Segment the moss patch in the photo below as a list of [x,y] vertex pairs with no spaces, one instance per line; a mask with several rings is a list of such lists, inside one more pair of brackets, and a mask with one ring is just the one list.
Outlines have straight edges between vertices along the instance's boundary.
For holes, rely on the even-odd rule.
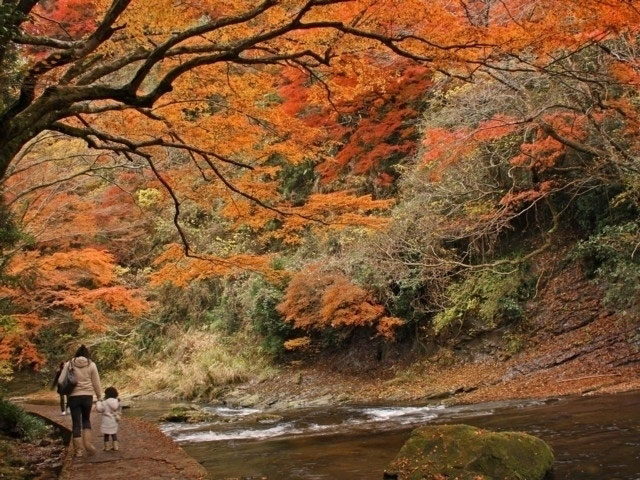
[[541,439],[522,432],[507,432],[497,433],[465,425],[446,425],[442,426],[428,426],[416,429],[385,472],[385,479],[410,480],[440,480],[446,478],[462,480],[541,480],[551,468],[554,458],[551,448]]

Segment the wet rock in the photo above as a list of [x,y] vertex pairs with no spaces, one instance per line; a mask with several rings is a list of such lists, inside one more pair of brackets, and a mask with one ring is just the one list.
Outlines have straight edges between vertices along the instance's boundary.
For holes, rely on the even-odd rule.
[[202,409],[192,405],[174,405],[169,412],[161,417],[161,421],[184,423],[192,423],[211,422],[217,420],[218,416],[210,413]]
[[260,403],[261,399],[261,395],[257,394],[253,394],[240,399],[240,401],[238,402],[241,407],[246,408],[250,408],[255,406]]
[[430,400],[436,400],[450,397],[451,395],[451,391],[449,390],[433,390],[425,393],[422,397],[423,399]]
[[223,480],[269,480],[269,478],[265,476],[259,476],[257,477],[253,476],[251,477],[236,477],[226,478]]
[[347,394],[345,393],[341,393],[343,394],[338,395],[335,400],[336,402],[341,404],[343,403],[347,403],[351,401],[351,397]]
[[463,393],[467,393],[472,392],[478,389],[478,386],[460,386],[452,389],[442,390],[436,390],[425,393],[422,398],[426,400],[440,400],[449,398]]
[[282,416],[274,414],[266,413],[262,413],[252,417],[252,420],[256,421],[257,423],[264,424],[271,424],[280,422],[283,418]]
[[331,405],[335,403],[334,395],[330,393],[327,393],[319,397],[315,398],[308,402],[308,405],[317,407],[320,406],[327,406]]
[[225,401],[223,402],[227,405],[236,407],[249,408],[257,407],[263,403],[263,396],[259,394],[252,394],[248,393],[243,389],[236,389],[225,396]]
[[520,432],[493,432],[465,425],[442,425],[417,428],[384,473],[384,480],[433,480],[447,478],[462,480],[541,480],[551,468],[554,460],[551,448],[539,438]]

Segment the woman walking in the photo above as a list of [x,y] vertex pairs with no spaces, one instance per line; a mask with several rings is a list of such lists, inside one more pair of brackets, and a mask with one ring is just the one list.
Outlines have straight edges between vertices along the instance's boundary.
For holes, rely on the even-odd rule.
[[61,393],[60,388],[59,382],[61,374],[64,368],[64,362],[62,362],[59,367],[54,378],[51,389],[56,388],[59,395],[60,403],[61,415],[66,415],[66,410],[68,407],[68,398],[65,394]]
[[74,371],[77,382],[75,387],[68,397],[68,405],[70,409],[72,420],[72,431],[75,456],[80,457],[84,455],[85,450],[89,456],[95,454],[96,450],[92,443],[92,435],[90,417],[93,401],[93,393],[101,400],[103,394],[97,367],[90,359],[90,355],[86,346],[81,345],[72,359],[66,363],[58,381],[61,385],[71,367]]

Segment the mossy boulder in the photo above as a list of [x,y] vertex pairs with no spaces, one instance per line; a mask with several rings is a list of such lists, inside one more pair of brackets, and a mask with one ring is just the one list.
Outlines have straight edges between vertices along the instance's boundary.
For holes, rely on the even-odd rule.
[[437,425],[422,427],[414,430],[406,443],[384,473],[384,480],[443,480],[447,479],[466,480],[541,480],[551,468],[554,460],[553,452],[547,443],[537,437],[521,432],[494,432],[465,425]]
[[161,421],[181,423],[193,423],[210,422],[214,421],[219,417],[193,405],[173,405],[169,412],[161,417]]

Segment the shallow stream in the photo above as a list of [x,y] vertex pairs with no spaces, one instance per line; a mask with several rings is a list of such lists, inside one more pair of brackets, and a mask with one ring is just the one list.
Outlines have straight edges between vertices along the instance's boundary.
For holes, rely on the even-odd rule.
[[[468,406],[416,405],[365,405],[299,409],[275,413],[282,419],[270,419],[271,423],[256,423],[257,410],[204,406],[221,420],[204,424],[160,424],[163,431],[181,444],[186,451],[204,465],[214,478],[265,476],[275,480],[380,480],[385,467],[406,440],[412,428],[429,423],[463,423],[496,430],[520,430],[539,436],[552,445],[556,455],[554,480],[640,480],[640,392],[607,396],[563,398],[544,401],[496,402]],[[156,421],[170,407],[167,402],[139,401],[128,413]]]

